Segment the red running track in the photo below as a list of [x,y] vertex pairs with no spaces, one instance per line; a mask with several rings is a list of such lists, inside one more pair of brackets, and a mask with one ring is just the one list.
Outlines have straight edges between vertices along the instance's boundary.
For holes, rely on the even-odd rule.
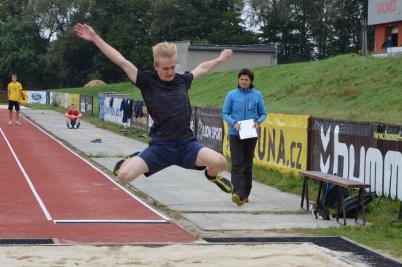
[[100,171],[27,120],[22,118],[22,126],[7,125],[8,115],[6,110],[0,110],[0,238],[56,238],[62,243],[109,243],[113,244],[134,243],[160,243],[193,242],[196,238],[155,210],[144,203],[130,192],[115,182]]

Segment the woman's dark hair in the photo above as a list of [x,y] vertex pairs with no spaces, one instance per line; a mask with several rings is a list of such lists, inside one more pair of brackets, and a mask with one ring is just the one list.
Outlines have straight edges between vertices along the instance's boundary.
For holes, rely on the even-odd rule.
[[240,71],[238,75],[238,79],[243,75],[245,75],[249,77],[251,82],[250,87],[251,88],[255,87],[254,86],[253,84],[254,76],[253,72],[248,69],[245,68],[241,70]]

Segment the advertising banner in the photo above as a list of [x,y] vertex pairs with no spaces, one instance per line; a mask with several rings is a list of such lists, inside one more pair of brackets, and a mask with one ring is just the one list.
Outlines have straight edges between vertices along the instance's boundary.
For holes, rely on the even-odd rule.
[[43,91],[27,91],[28,98],[28,104],[47,104],[47,93]]
[[28,104],[28,91],[24,90],[22,90],[22,97],[19,102],[19,103],[23,105]]
[[223,134],[223,129],[222,118],[220,109],[202,108],[197,107],[195,111],[195,127],[196,131],[195,132],[197,141],[215,150],[215,151],[222,152]]
[[[262,123],[259,129],[259,136],[255,151],[254,162],[259,165],[274,168],[283,171],[297,172],[297,170],[307,170],[307,164],[308,132],[308,126],[309,116],[301,115],[295,115],[268,113],[267,119]],[[230,156],[230,148],[227,133],[227,126],[225,122],[225,126],[224,130],[225,134],[223,150],[225,156]]]
[[92,96],[88,96],[80,95],[80,112],[82,113],[86,113],[93,114],[93,98]]
[[129,120],[125,123],[123,123],[123,112],[124,111],[120,110],[121,104],[121,103],[123,99],[115,97],[108,96],[104,98],[104,121],[108,121],[111,122],[128,127],[130,127],[130,124],[131,120]]
[[69,94],[69,103],[70,105],[73,104],[78,108],[80,107],[80,95],[78,94]]
[[387,23],[397,21],[402,21],[402,0],[369,0],[368,3],[368,25],[373,25]]
[[312,126],[310,147],[311,155],[311,165],[309,169],[326,173],[336,174],[344,178],[364,183],[371,184],[371,191],[375,192],[379,195],[383,195],[402,200],[402,126],[391,125],[365,122],[352,122],[336,120],[328,120],[313,117],[311,127]]
[[147,131],[149,130],[149,125],[148,127],[149,121],[148,123],[149,118],[149,114],[147,114],[147,110],[145,106],[142,106],[142,117],[139,115],[136,116],[135,112],[132,113],[131,120],[131,127],[133,128],[142,130]]
[[105,97],[104,96],[100,96],[98,97],[98,101],[99,111],[98,116],[101,121],[104,121],[104,113],[105,109],[104,105],[105,101]]

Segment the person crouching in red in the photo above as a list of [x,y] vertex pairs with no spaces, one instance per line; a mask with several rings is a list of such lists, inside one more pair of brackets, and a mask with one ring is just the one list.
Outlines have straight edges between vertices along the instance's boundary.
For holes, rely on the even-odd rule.
[[65,114],[66,118],[66,124],[69,129],[75,128],[75,129],[79,128],[80,124],[80,120],[81,114],[76,108],[74,104],[71,104],[69,108]]

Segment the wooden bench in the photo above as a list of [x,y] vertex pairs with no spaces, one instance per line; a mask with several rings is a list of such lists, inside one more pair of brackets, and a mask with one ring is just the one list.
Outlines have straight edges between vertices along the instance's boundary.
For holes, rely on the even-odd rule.
[[[303,208],[304,201],[306,198],[306,209],[309,210],[308,180],[312,179],[316,180],[320,182],[318,194],[317,199],[317,207],[315,211],[315,216],[317,219],[317,211],[324,210],[327,208],[322,206],[321,192],[322,192],[325,183],[330,183],[346,189],[359,189],[358,202],[361,207],[361,211],[360,214],[357,211],[355,218],[356,223],[361,213],[363,221],[364,226],[366,222],[364,214],[365,210],[364,197],[366,188],[370,188],[370,185],[345,179],[337,176],[316,171],[299,171],[299,175],[304,177],[303,185],[303,189],[301,201],[301,208]],[[339,190],[338,198],[337,213],[337,222],[339,222],[339,218],[341,206],[344,220],[344,225],[346,225],[346,213],[344,205],[344,196],[342,190]]]

